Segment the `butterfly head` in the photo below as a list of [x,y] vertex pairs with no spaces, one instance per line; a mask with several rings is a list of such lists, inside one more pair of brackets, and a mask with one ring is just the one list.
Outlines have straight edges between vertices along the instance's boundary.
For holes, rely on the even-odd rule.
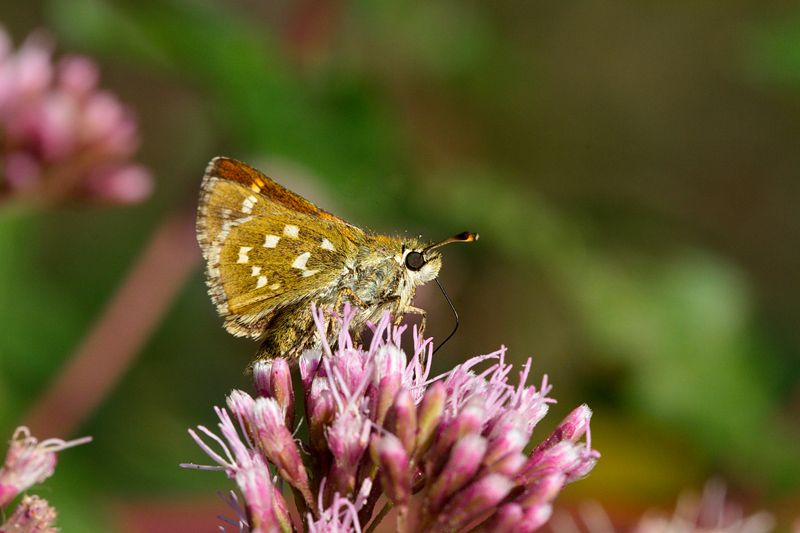
[[431,251],[423,253],[424,249],[420,249],[417,247],[411,247],[404,250],[401,261],[411,285],[418,286],[426,283],[436,278],[442,265],[442,261],[441,254],[437,251]]
[[417,286],[428,282],[436,278],[442,265],[441,253],[435,249],[445,244],[452,242],[470,242],[478,239],[478,234],[465,232],[437,243],[424,247],[414,246],[410,246],[404,249],[401,261],[412,286]]

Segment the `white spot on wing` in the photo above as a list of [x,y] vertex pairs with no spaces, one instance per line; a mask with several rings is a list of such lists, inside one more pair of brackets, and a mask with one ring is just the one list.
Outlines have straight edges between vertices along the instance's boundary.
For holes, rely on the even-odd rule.
[[310,252],[306,252],[299,255],[294,261],[291,266],[298,269],[302,270],[306,270],[306,264],[311,254]]
[[259,266],[253,266],[251,276],[257,276],[259,275],[261,271],[261,267]]
[[304,277],[308,277],[313,275],[320,271],[318,270],[307,270],[302,273],[303,278]]
[[335,251],[335,248],[333,244],[326,238],[324,238],[320,246],[321,248],[333,251]]
[[272,291],[277,291],[280,287],[280,283],[276,283],[278,282],[275,283],[269,287]]
[[266,276],[259,276],[257,282],[256,288],[261,288],[263,287],[267,284],[267,280]]
[[299,229],[297,226],[288,224],[284,227],[283,233],[284,235],[285,236],[296,239],[299,237]]
[[249,261],[248,252],[253,249],[250,247],[242,246],[239,251],[237,263],[240,263],[245,264]]
[[253,207],[258,200],[257,196],[251,195],[242,202],[242,207],[241,211],[248,214],[251,212]]
[[263,246],[269,248],[275,248],[280,239],[280,237],[273,235],[269,235],[269,234],[265,236],[265,242]]

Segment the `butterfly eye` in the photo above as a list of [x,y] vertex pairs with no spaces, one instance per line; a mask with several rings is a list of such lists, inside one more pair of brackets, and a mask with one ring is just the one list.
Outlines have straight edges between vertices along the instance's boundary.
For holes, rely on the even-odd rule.
[[407,268],[413,271],[419,271],[425,263],[422,253],[415,251],[409,253],[406,257],[405,262]]

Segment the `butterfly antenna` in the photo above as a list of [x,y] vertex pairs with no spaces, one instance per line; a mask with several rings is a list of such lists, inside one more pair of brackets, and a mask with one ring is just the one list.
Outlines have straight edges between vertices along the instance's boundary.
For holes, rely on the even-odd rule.
[[472,242],[478,240],[479,236],[477,233],[463,232],[459,234],[449,238],[437,243],[431,245],[423,249],[421,253],[424,257],[427,252],[431,250],[452,242]]
[[459,319],[458,314],[455,308],[441,284],[438,279],[439,278],[434,278],[436,282],[454,313],[456,321],[455,326],[453,330],[448,337],[435,348],[431,355],[435,354],[455,333],[458,328],[459,324]]

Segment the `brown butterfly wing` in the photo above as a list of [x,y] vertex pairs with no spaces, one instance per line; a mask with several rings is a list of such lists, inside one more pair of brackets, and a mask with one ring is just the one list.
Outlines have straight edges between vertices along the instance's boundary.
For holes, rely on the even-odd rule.
[[225,327],[233,334],[254,337],[262,336],[278,312],[288,306],[329,295],[339,279],[348,272],[348,265],[354,264],[357,253],[357,242],[364,238],[363,231],[328,213],[274,182],[252,167],[231,159],[217,158],[210,163],[202,185],[197,220],[198,239],[207,263],[209,292],[225,322]]
[[218,177],[238,183],[251,190],[266,197],[275,202],[295,211],[352,226],[347,222],[319,208],[312,203],[275,182],[256,169],[242,162],[230,158],[218,157],[212,160],[206,170],[206,177],[204,181],[204,187],[210,176]]

